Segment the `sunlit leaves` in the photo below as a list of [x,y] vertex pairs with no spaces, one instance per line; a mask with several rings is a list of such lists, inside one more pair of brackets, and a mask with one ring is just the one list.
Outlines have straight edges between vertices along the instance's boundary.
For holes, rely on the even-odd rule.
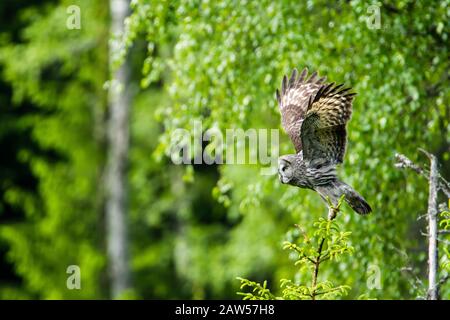
[[[358,93],[354,103],[353,118],[348,127],[349,147],[340,175],[364,196],[375,210],[370,217],[360,217],[344,210],[341,218],[346,230],[352,230],[352,243],[358,255],[357,259],[341,262],[346,266],[339,274],[324,270],[333,281],[339,283],[346,279],[363,292],[367,265],[376,261],[383,272],[383,290],[370,292],[388,299],[408,295],[407,284],[398,272],[403,262],[394,249],[416,250],[421,240],[410,237],[411,231],[419,227],[415,217],[426,208],[427,187],[416,177],[407,177],[393,168],[394,152],[414,153],[417,147],[426,146],[432,151],[440,151],[444,170],[448,175],[450,154],[448,150],[450,118],[448,80],[448,0],[432,6],[426,1],[406,1],[380,2],[381,24],[380,29],[372,29],[367,26],[368,6],[376,4],[358,0],[348,1],[250,1],[235,3],[228,1],[165,1],[133,0],[133,13],[129,24],[136,31],[130,32],[130,39],[148,41],[148,56],[143,65],[143,86],[159,82],[171,99],[159,105],[158,118],[164,126],[165,133],[159,137],[158,155],[162,156],[169,146],[170,132],[178,127],[189,128],[190,120],[201,119],[207,127],[217,124],[219,128],[263,126],[267,128],[280,128],[280,121],[274,95],[282,76],[295,67],[318,71],[332,81],[344,82]],[[261,177],[245,166],[237,167],[223,166],[219,173],[227,182],[214,188],[214,197],[228,208],[230,216],[245,215],[246,219],[270,208],[272,217],[283,216],[285,220],[278,223],[284,231],[289,224],[298,223],[310,227],[311,219],[316,220],[323,207],[320,197],[308,191],[280,185],[275,177]],[[270,227],[262,222],[254,225],[238,224],[232,230],[246,234]],[[286,138],[280,147],[281,153],[293,152],[291,142]],[[277,266],[273,273],[281,272],[285,266]],[[251,269],[259,273],[256,263]],[[426,261],[419,257],[417,265]]]

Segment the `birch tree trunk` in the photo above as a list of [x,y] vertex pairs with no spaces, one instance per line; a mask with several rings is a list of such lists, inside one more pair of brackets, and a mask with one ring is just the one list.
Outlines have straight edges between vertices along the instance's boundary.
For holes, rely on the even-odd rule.
[[428,239],[428,282],[427,299],[432,300],[439,300],[439,289],[440,285],[447,281],[448,277],[444,277],[443,279],[439,279],[439,257],[438,236],[439,232],[438,227],[438,191],[441,190],[446,196],[450,197],[450,183],[443,178],[438,171],[438,162],[436,156],[422,149],[418,149],[430,159],[430,167],[429,172],[413,162],[405,156],[401,154],[396,154],[397,161],[396,166],[398,168],[409,168],[428,179],[429,187],[428,208],[427,212],[428,228],[428,232],[426,235]]
[[429,242],[428,251],[429,277],[428,299],[432,300],[436,300],[439,298],[438,275],[438,241],[437,237],[438,233],[437,212],[437,199],[438,177],[437,161],[435,155],[427,154],[430,159],[429,193],[428,208],[428,238]]
[[[118,298],[127,289],[131,288],[131,280],[128,259],[127,214],[127,177],[126,173],[129,147],[129,127],[130,97],[128,88],[129,76],[129,70],[126,61],[113,75],[113,80],[109,88],[109,116],[107,132],[108,136],[108,155],[106,173],[106,188],[107,193],[106,206],[106,222],[108,266],[110,281],[111,298]],[[128,0],[110,0],[111,34],[114,37],[123,33],[124,27],[124,20],[128,14],[129,5]],[[112,69],[114,54],[117,50],[117,41],[110,41],[110,66]]]

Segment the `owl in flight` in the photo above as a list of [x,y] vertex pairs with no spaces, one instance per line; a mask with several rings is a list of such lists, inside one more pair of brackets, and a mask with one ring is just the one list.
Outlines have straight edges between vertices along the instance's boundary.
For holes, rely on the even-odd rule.
[[325,83],[325,77],[320,78],[315,71],[309,78],[306,67],[299,76],[295,68],[290,78],[283,77],[281,92],[277,89],[276,94],[281,114],[282,125],[292,141],[297,154],[284,155],[279,158],[278,167],[279,178],[281,183],[314,190],[325,200],[329,199],[333,205],[336,205],[341,196],[345,194],[345,200],[354,211],[363,215],[370,213],[372,209],[362,196],[351,187],[338,179],[335,167],[343,162],[346,146],[346,124],[351,117],[352,109],[352,101],[355,94],[350,92],[350,88],[343,88],[343,84]]

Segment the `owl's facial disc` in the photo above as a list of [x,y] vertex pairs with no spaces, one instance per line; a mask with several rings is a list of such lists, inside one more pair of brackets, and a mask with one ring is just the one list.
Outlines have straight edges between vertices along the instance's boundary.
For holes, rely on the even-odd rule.
[[278,172],[281,183],[286,184],[290,182],[292,180],[293,176],[293,169],[290,162],[283,158],[279,158],[278,165]]

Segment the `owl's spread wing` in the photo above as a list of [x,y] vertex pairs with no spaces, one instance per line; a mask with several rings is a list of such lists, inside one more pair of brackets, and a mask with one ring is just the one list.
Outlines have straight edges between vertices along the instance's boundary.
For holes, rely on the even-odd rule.
[[277,99],[280,110],[282,121],[282,125],[292,141],[298,154],[302,148],[301,129],[302,123],[305,117],[310,99],[312,99],[319,90],[326,78],[319,78],[315,71],[308,79],[308,71],[306,67],[299,76],[296,69],[294,69],[291,76],[288,81],[286,76],[283,77],[281,92],[276,91]]
[[342,88],[343,84],[335,86],[334,82],[326,85],[322,85],[315,95],[309,102],[305,118],[302,124],[301,131],[301,137],[303,148],[303,155],[305,160],[310,161],[324,160],[333,163],[342,163],[344,157],[346,146],[346,124],[351,117],[352,109],[352,101],[355,94],[349,92],[350,88]]

